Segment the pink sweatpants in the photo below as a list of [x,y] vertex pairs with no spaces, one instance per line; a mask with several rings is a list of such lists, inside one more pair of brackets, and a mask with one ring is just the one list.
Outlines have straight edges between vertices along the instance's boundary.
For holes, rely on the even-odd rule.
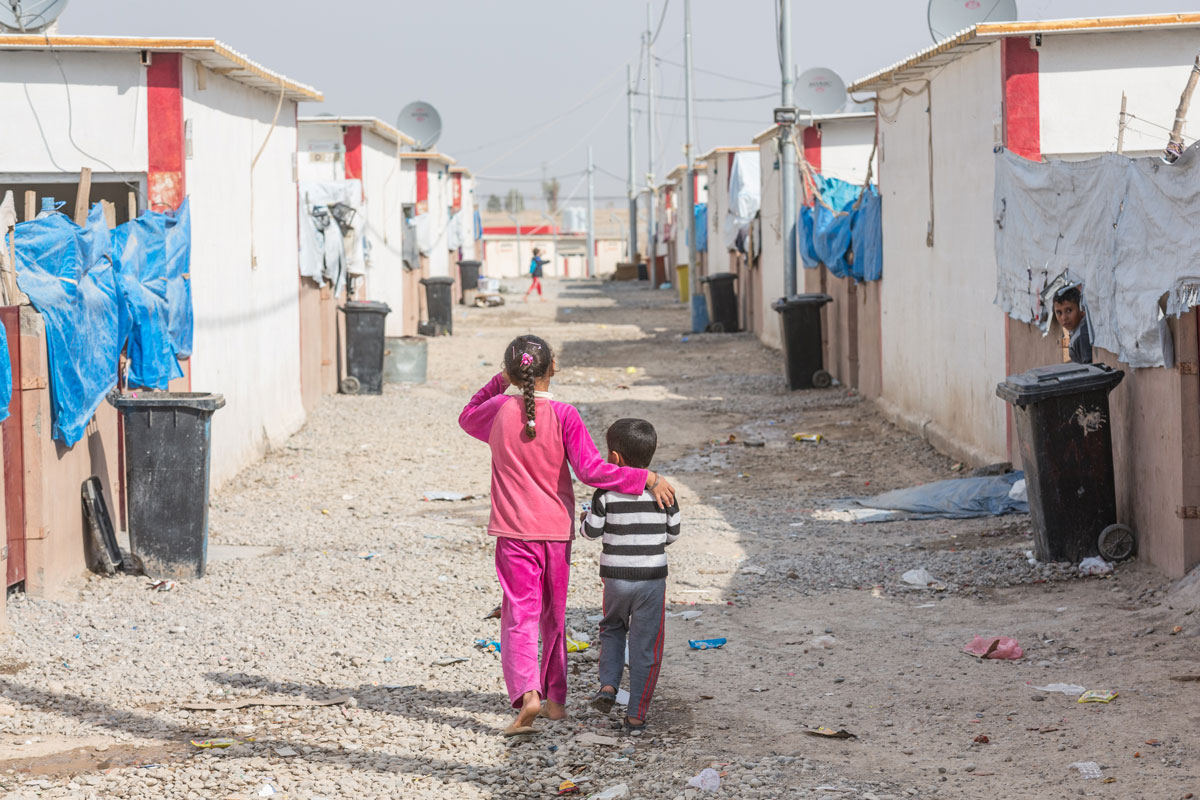
[[[501,616],[501,660],[506,686],[513,708],[521,707],[523,694],[536,690],[543,699],[565,705],[567,697],[567,659],[565,625],[565,611],[569,578],[571,541],[528,541],[496,536],[495,564],[503,594]],[[542,647],[540,670],[538,648],[539,630]]]

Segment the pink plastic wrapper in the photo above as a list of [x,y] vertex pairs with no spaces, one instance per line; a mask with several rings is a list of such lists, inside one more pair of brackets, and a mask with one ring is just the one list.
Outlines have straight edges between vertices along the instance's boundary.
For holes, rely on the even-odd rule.
[[1016,660],[1022,658],[1024,654],[1023,650],[1015,639],[1010,637],[985,637],[977,635],[963,650],[967,653],[982,658],[1008,660]]

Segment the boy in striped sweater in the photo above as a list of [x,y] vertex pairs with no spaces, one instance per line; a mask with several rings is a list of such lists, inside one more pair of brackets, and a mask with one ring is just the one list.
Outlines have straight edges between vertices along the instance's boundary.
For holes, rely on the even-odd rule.
[[[590,704],[605,714],[612,708],[624,672],[627,641],[630,693],[624,727],[636,733],[642,730],[662,663],[667,565],[665,547],[679,538],[680,516],[677,502],[662,510],[647,489],[637,496],[606,490],[596,490],[589,511],[582,516],[584,538],[601,539],[600,574],[604,584],[603,611],[599,635],[600,648],[599,677],[601,685]],[[607,430],[608,462],[621,466],[648,468],[657,446],[656,430],[649,422],[639,419],[620,419]]]

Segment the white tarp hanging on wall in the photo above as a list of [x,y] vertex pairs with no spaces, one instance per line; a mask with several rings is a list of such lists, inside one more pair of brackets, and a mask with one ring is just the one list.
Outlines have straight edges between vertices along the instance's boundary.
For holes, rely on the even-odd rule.
[[1196,235],[1196,221],[1200,219],[1200,152],[1194,145],[1172,166],[1153,158],[1132,159],[1112,154],[1083,161],[1037,163],[1004,150],[996,154],[994,209],[997,274],[996,304],[1015,320],[1040,323],[1051,310],[1043,306],[1042,289],[1067,269],[1081,280],[1095,345],[1116,354],[1121,361],[1133,367],[1169,366],[1173,348],[1163,314],[1177,315],[1200,303],[1200,236]]
[[[347,274],[362,275],[365,266],[363,227],[366,223],[366,214],[362,198],[361,182],[357,180],[338,181],[300,181],[298,194],[300,238],[299,245],[300,274],[319,282],[329,281],[339,292]],[[340,203],[348,207],[354,212],[350,217],[349,227],[344,236],[332,210]]]
[[744,151],[735,153],[730,171],[729,186],[729,207],[726,213],[726,223],[724,227],[724,245],[727,250],[738,249],[736,245],[738,234],[747,232],[750,224],[761,205],[761,196],[760,155],[759,151]]

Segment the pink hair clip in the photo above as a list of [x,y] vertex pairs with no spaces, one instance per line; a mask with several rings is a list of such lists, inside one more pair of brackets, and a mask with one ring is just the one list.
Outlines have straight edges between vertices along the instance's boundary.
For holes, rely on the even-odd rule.
[[529,353],[523,353],[521,357],[520,362],[521,366],[526,367],[530,365],[534,362],[534,357]]

